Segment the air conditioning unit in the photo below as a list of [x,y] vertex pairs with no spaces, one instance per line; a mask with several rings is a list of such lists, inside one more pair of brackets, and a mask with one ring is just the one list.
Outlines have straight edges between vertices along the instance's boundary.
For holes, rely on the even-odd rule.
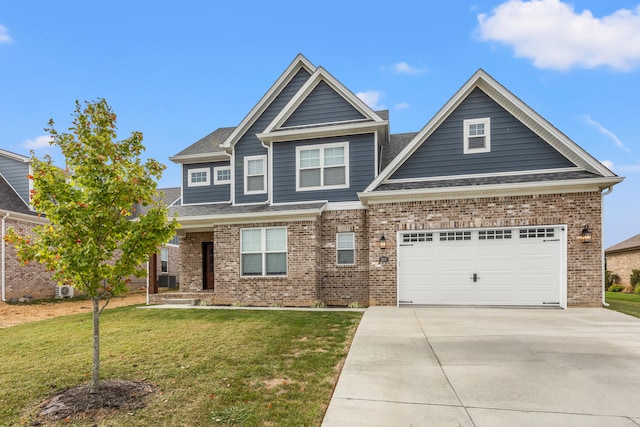
[[58,298],[69,298],[73,297],[74,293],[74,289],[72,286],[68,285],[62,285],[56,287],[56,293],[55,297]]

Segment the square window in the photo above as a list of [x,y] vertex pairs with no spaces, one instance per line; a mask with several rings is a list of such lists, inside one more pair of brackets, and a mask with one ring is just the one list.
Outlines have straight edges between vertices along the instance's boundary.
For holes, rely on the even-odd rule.
[[482,153],[491,152],[490,125],[490,118],[482,118],[480,119],[469,119],[463,121],[464,131],[464,146],[463,150],[464,154]]
[[214,167],[214,185],[219,185],[230,184],[231,180],[231,170],[230,166],[224,166],[220,167]]
[[351,265],[355,264],[355,233],[336,233],[336,246],[337,252],[336,257],[336,261],[338,265]]
[[296,187],[297,191],[319,190],[331,188],[348,188],[349,184],[348,179],[349,175],[348,162],[348,142],[336,143],[308,146],[300,146],[296,148]]
[[283,276],[287,274],[287,229],[284,227],[268,227],[264,228],[251,228],[241,229],[240,233],[241,271],[241,276]]

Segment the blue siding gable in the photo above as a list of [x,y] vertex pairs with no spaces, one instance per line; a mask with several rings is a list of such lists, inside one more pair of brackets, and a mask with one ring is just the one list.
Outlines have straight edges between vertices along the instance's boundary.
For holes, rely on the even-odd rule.
[[[183,171],[182,181],[183,195],[182,204],[195,204],[206,203],[229,202],[231,194],[229,184],[214,185],[214,167],[230,166],[230,162],[226,162],[197,163],[193,164],[184,164],[182,169]],[[194,169],[208,169],[210,180],[208,185],[190,187],[188,182],[189,176],[189,171]]]
[[[398,169],[392,174],[391,179],[405,179],[427,177],[524,171],[573,167],[576,166],[493,100],[480,89],[476,88],[469,95]],[[491,151],[486,153],[463,154],[463,121],[467,119],[476,119],[490,117],[491,139]]]
[[303,102],[298,107],[285,122],[282,127],[290,127],[358,120],[365,119],[365,116],[356,109],[346,100],[325,82],[321,80]]
[[[244,195],[244,156],[267,155],[267,150],[256,136],[256,134],[261,133],[285,106],[309,78],[310,74],[304,69],[300,69],[290,82],[272,102],[255,122],[249,128],[239,140],[234,147],[235,162],[234,166],[235,172],[235,185],[234,187],[236,204],[249,203],[259,203],[266,202],[268,194]],[[272,172],[267,170],[267,174]]]
[[[354,135],[298,141],[274,143],[273,162],[273,203],[312,201],[326,201],[333,202],[358,201],[357,193],[364,190],[375,177],[375,135],[371,134]],[[296,192],[296,147],[332,143],[342,143],[349,142],[349,188],[303,191]]]
[[28,177],[29,171],[29,164],[8,157],[0,156],[0,173],[4,176],[5,180],[9,183],[22,199],[27,203],[29,202],[29,181]]

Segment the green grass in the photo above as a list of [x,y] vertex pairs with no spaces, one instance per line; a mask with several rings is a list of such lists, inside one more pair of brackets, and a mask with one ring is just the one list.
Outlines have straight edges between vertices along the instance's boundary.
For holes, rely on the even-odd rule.
[[[103,312],[101,319],[101,379],[147,380],[156,384],[160,392],[149,398],[147,408],[107,416],[97,420],[72,421],[72,425],[124,425],[132,426],[215,425],[320,425],[341,366],[361,315],[355,312],[153,309],[145,310],[127,307]],[[81,314],[26,324],[0,330],[0,356],[2,373],[0,377],[0,426],[28,424],[33,420],[36,405],[55,393],[88,381],[91,367],[91,315]]]
[[627,294],[616,292],[605,292],[605,301],[609,304],[608,308],[625,314],[640,318],[640,294]]

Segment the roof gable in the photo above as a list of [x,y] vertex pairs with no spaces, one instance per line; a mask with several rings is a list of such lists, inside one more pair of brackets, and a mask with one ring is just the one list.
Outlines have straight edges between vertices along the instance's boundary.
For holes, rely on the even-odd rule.
[[370,192],[387,180],[424,144],[476,89],[480,89],[490,99],[520,122],[534,134],[554,149],[575,166],[603,177],[617,177],[613,173],[571,140],[484,71],[480,69],[472,76],[407,145],[388,165],[364,192]]
[[2,174],[0,174],[0,209],[2,210],[33,215],[34,213],[16,192],[11,185],[7,182]]
[[306,70],[310,75],[315,71],[315,67],[302,54],[298,54],[292,62],[261,99],[234,130],[221,146],[227,149],[233,147],[269,106],[276,97],[286,88],[288,84],[298,73],[302,69]]
[[317,137],[321,134],[334,135],[338,133],[361,129],[366,129],[371,132],[371,127],[388,126],[388,121],[383,118],[323,68],[319,66],[313,74],[258,137],[266,142],[289,138],[293,136],[303,139]]

